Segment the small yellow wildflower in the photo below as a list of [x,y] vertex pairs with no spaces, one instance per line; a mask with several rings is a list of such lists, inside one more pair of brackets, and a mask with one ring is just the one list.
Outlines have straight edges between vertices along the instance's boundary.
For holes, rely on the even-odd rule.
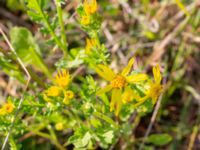
[[51,96],[54,97],[59,96],[60,92],[60,88],[56,86],[52,86],[48,88],[45,92],[47,96]]
[[14,109],[15,106],[10,102],[9,102],[5,104],[4,104],[3,108],[7,113],[11,113]]
[[69,104],[70,100],[74,98],[74,94],[73,91],[69,90],[67,91],[65,91],[64,94],[64,98],[63,102],[66,104]]
[[139,100],[139,102],[135,104],[134,105],[133,107],[135,108],[142,104],[143,103],[149,98],[151,98],[153,102],[153,104],[155,104],[158,98],[163,91],[163,85],[161,85],[162,76],[161,75],[159,67],[160,68],[157,64],[157,66],[153,67],[153,73],[154,79],[153,83],[152,80],[149,84],[149,87],[145,94],[147,95],[143,97]]
[[152,98],[154,105],[156,101],[162,92],[163,90],[163,86],[161,84],[162,77],[160,72],[160,68],[158,64],[157,66],[153,67],[153,70],[154,82],[152,82],[150,83],[150,87],[146,94],[147,95]]
[[56,123],[55,128],[56,130],[60,131],[64,129],[63,123],[59,122],[60,123]]
[[55,83],[56,81],[57,85],[63,88],[67,87],[69,85],[70,81],[70,77],[69,72],[65,70],[61,70],[60,72],[59,70],[56,76]]
[[13,112],[13,111],[15,107],[11,102],[7,102],[9,103],[4,104],[0,110],[0,115],[5,115]]
[[91,15],[89,14],[94,14],[97,10],[97,4],[96,0],[84,0],[83,6],[86,13],[86,14]]
[[95,39],[88,39],[87,37],[86,42],[85,53],[88,54],[90,53],[92,48],[96,47],[98,44],[97,40]]
[[88,15],[84,15],[83,17],[82,15],[80,22],[82,25],[86,25],[90,24],[90,16]]
[[126,102],[130,101],[128,96],[125,95],[128,93],[130,93],[129,88],[127,88],[129,84],[134,84],[138,82],[143,81],[147,79],[147,75],[145,74],[140,74],[130,75],[128,76],[129,73],[135,60],[133,57],[128,63],[128,65],[123,69],[121,73],[117,74],[114,73],[108,66],[102,65],[98,65],[95,69],[96,71],[101,77],[110,82],[110,84],[106,86],[98,91],[97,90],[97,95],[100,95],[111,90],[112,90],[111,100],[110,105],[110,111],[113,111],[115,108],[115,114],[117,117],[121,109],[122,102]]

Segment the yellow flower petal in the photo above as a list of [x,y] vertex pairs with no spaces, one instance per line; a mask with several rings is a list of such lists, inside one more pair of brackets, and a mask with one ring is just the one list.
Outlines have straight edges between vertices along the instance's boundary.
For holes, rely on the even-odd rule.
[[110,111],[113,111],[114,109],[115,113],[115,114],[117,117],[121,109],[121,89],[113,89],[112,92],[111,100],[110,105]]
[[122,103],[121,98],[116,104],[115,116],[119,116],[120,110],[121,112]]
[[151,83],[153,84],[150,84],[150,87],[146,93],[146,95],[148,95],[152,100],[154,105],[160,95],[163,91],[163,86],[159,84],[155,83]]
[[114,72],[107,66],[103,65],[97,65],[99,66],[95,67],[95,71],[103,78],[108,81],[110,81],[116,76]]
[[69,85],[71,78],[70,80],[70,75],[68,71],[66,70],[60,70],[62,71],[58,71],[58,73],[56,75],[55,81],[57,85],[63,88],[67,87]]
[[2,116],[6,114],[6,111],[2,108],[0,108],[0,115],[2,115]]
[[87,38],[86,41],[85,53],[88,54],[90,54],[92,49],[98,47],[99,45],[98,40],[94,38],[91,39]]
[[161,82],[162,78],[160,71],[160,66],[159,65],[155,65],[157,66],[153,67],[153,74],[155,82],[159,84]]
[[109,85],[105,86],[105,87],[101,89],[96,92],[96,95],[100,95],[109,91],[113,88],[112,87],[111,85]]
[[121,75],[123,76],[127,76],[131,69],[133,64],[134,64],[135,60],[134,56],[133,58],[130,59],[127,66],[122,70]]
[[133,90],[129,87],[127,86],[125,89],[124,93],[122,95],[122,101],[124,104],[129,102],[133,100],[134,99],[139,100],[140,98],[140,96]]
[[132,83],[134,83],[146,80],[148,77],[146,74],[134,74],[136,75],[131,75],[127,77],[126,78],[127,82]]

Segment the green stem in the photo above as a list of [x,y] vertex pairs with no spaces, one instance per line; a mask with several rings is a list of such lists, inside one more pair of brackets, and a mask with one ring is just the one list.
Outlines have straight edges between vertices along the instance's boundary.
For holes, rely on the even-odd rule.
[[148,99],[146,98],[150,98],[147,96],[143,97],[138,103],[132,105],[131,108],[134,109],[141,105],[142,104]]
[[48,129],[51,136],[55,141],[58,141],[57,137],[52,127],[50,126],[52,125],[48,125],[47,128]]
[[60,150],[66,150],[58,141],[52,138],[49,134],[43,133],[39,131],[30,131],[33,132],[35,134],[45,138],[51,140],[54,145]]
[[51,35],[54,39],[56,43],[62,50],[65,57],[66,57],[67,54],[65,49],[62,43],[58,38],[56,34],[54,32],[51,26],[48,21],[47,17],[46,16],[40,7],[39,4],[38,5],[40,9],[39,11],[41,12],[38,12],[42,15],[44,22]]
[[67,43],[66,45],[67,41],[67,40],[65,32],[65,27],[63,19],[62,11],[61,7],[61,3],[60,0],[55,0],[56,7],[58,16],[59,22],[61,29],[61,34],[63,45],[66,51],[67,51]]
[[41,130],[45,128],[47,126],[48,122],[45,122],[41,124],[36,127],[32,127],[28,128],[28,130],[36,135],[38,135],[45,138],[50,140],[59,150],[66,150],[57,140],[57,138],[55,138],[55,133],[52,134],[52,131],[50,131],[51,135],[50,135],[46,133],[44,133],[38,130]]
[[104,120],[110,124],[111,124],[115,127],[118,128],[118,124],[117,124],[110,118],[103,114],[99,112],[96,111],[92,114],[95,114],[93,115],[99,118]]

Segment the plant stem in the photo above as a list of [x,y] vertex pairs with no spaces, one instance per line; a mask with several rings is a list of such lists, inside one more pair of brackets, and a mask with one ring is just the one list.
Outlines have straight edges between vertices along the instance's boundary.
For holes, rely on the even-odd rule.
[[97,117],[104,120],[109,123],[113,125],[114,127],[118,128],[118,124],[117,124],[110,118],[103,114],[99,112],[95,111],[93,114]]
[[55,0],[56,7],[58,16],[59,22],[61,29],[61,34],[63,45],[66,51],[67,51],[67,40],[65,32],[65,27],[63,19],[62,11],[61,7],[61,3],[60,0]]
[[66,150],[60,143],[49,135],[50,134],[43,133],[39,131],[30,131],[33,132],[35,134],[50,140],[53,142],[51,143],[54,143],[59,150]]
[[39,5],[40,10],[39,11],[41,12],[39,12],[42,16],[45,24],[51,35],[54,39],[57,45],[62,49],[64,56],[65,58],[67,55],[67,53],[62,43],[58,38],[56,34],[54,32],[51,26],[48,21],[47,17],[46,16],[40,7]]

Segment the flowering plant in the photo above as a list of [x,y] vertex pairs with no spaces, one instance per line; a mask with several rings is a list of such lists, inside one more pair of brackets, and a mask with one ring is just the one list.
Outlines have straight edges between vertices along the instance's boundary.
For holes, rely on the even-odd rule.
[[[161,84],[162,76],[159,65],[153,67],[153,79],[139,67],[132,67],[136,61],[136,57],[130,58],[126,66],[122,67],[121,72],[115,70],[120,70],[110,64],[111,60],[110,53],[107,48],[103,43],[99,36],[101,29],[102,16],[98,13],[99,9],[96,0],[84,0],[83,4],[80,4],[76,11],[78,25],[87,35],[85,38],[85,45],[77,48],[71,48],[67,42],[71,38],[66,36],[65,32],[66,26],[63,20],[63,12],[62,7],[63,1],[59,0],[55,0],[56,12],[55,20],[49,17],[45,9],[46,5],[44,0],[27,0],[27,12],[29,16],[43,27],[41,32],[52,38],[47,43],[42,44],[56,45],[56,49],[62,50],[62,58],[56,61],[54,66],[57,71],[53,71],[47,67],[40,54],[41,50],[30,32],[24,28],[13,28],[11,34],[11,42],[16,52],[17,57],[24,63],[26,67],[32,66],[36,70],[44,74],[48,83],[42,81],[44,78],[39,79],[38,74],[30,73],[31,77],[34,81],[28,87],[38,94],[33,95],[29,90],[24,93],[22,97],[23,101],[21,106],[18,98],[9,97],[8,102],[2,105],[0,109],[0,134],[4,137],[8,134],[12,125],[13,127],[9,139],[10,146],[25,149],[27,148],[22,144],[16,140],[24,142],[28,139],[36,140],[37,136],[47,139],[59,149],[64,150],[72,145],[77,149],[93,149],[100,147],[107,149],[109,146],[118,141],[119,137],[131,137],[131,131],[136,124],[126,123],[136,112],[138,117],[146,114],[152,111],[156,102],[163,91],[163,85]],[[20,46],[25,37],[28,40],[27,47]],[[35,85],[41,85],[40,91],[35,90]],[[24,49],[30,53],[24,57]],[[26,83],[24,78],[19,78],[22,83]],[[20,111],[16,117],[16,111]],[[58,72],[52,76],[53,72]],[[55,33],[60,30],[59,34]],[[16,78],[20,77],[15,74]],[[58,20],[58,22],[53,21]]]

